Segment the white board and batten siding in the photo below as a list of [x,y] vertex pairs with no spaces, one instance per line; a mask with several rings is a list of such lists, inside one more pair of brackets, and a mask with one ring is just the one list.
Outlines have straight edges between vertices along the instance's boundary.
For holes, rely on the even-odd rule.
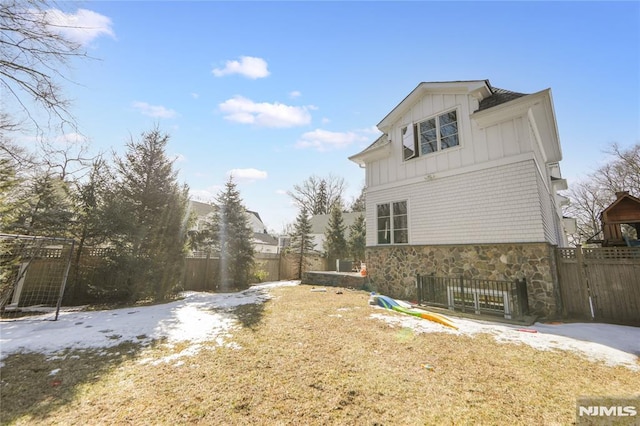
[[[412,107],[392,129],[390,135],[392,142],[392,154],[388,157],[367,164],[366,181],[368,188],[388,184],[434,173],[451,171],[532,151],[532,142],[528,129],[528,121],[523,116],[481,129],[470,119],[472,103],[477,107],[477,101],[468,95],[448,95],[427,95],[419,103]],[[455,108],[457,110],[460,146],[403,161],[402,157],[401,128]]]
[[[387,132],[391,141],[391,150],[388,156],[367,162],[366,167],[367,203],[367,246],[377,246],[376,209],[377,204],[406,200],[408,205],[409,244],[451,244],[545,242],[559,245],[562,232],[554,200],[545,158],[532,116],[526,109],[482,128],[471,116],[478,107],[478,100],[466,93],[447,93],[443,94],[426,94],[404,112]],[[459,146],[405,160],[402,156],[403,150],[401,129],[453,109],[457,111]]]

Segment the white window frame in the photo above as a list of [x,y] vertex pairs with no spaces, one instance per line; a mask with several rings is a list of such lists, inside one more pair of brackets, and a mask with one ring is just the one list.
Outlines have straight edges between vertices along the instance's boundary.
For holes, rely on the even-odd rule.
[[403,162],[419,156],[419,149],[417,141],[417,124],[408,124],[408,125],[401,127],[401,131],[403,156]]
[[[457,107],[437,113],[418,122],[400,126],[400,132],[402,143],[402,151],[403,161],[407,161],[416,158],[432,154],[436,154],[443,151],[454,148],[458,148],[461,146],[460,123],[460,115]],[[456,129],[457,145],[450,146],[443,148],[442,145],[444,138],[441,133],[442,126],[440,122],[441,117],[454,111],[456,115]],[[428,152],[423,152],[420,130],[420,125],[430,120],[435,120],[436,140],[435,138],[436,150]]]
[[[376,241],[377,245],[386,245],[409,244],[409,215],[408,200],[401,200],[399,201],[394,201],[376,204]],[[406,228],[396,228],[395,219],[403,216],[405,217]],[[389,212],[389,216],[384,216],[381,218],[379,215],[379,206],[388,206]],[[396,242],[396,232],[400,231],[405,231],[406,241]],[[396,213],[394,205],[404,202],[405,208],[404,207],[405,213]],[[388,237],[381,241],[380,236],[381,231],[388,235]],[[386,219],[384,223],[385,225],[384,229],[382,229],[380,219],[382,219]]]

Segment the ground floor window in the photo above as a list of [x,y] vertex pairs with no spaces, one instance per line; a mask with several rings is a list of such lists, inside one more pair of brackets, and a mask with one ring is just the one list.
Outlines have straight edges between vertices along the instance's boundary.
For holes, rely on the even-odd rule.
[[405,201],[377,204],[377,228],[378,244],[401,244],[408,243],[408,226],[407,201]]

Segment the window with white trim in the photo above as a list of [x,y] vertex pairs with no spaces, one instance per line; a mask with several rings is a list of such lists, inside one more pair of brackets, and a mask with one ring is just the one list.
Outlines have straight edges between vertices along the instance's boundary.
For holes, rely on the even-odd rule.
[[403,159],[406,160],[416,157],[430,154],[454,147],[459,146],[459,139],[457,115],[457,111],[454,109],[414,124],[406,126],[401,128],[401,133],[403,144]]
[[408,226],[407,201],[396,202],[380,204],[377,205],[377,230],[378,244],[404,244],[408,243]]

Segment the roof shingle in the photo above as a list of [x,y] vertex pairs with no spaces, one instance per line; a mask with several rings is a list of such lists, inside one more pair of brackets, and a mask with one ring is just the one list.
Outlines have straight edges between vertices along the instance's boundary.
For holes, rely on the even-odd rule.
[[527,95],[522,93],[521,93],[493,87],[491,87],[493,94],[480,102],[478,111],[482,111],[510,101]]

